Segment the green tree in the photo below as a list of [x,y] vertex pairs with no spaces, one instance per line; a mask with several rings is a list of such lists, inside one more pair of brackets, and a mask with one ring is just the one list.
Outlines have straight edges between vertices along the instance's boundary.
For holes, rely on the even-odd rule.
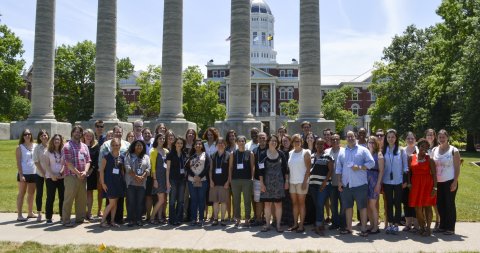
[[215,82],[209,81],[205,83],[203,81],[204,78],[198,66],[190,66],[184,70],[183,77],[183,110],[186,120],[197,123],[200,130],[204,130],[213,125],[216,120],[224,120],[226,116],[226,109],[224,105],[219,103],[218,90],[220,86],[220,82]]
[[349,86],[342,86],[341,88],[328,92],[322,100],[322,111],[324,114],[325,119],[331,120],[335,120],[336,128],[338,132],[342,131],[346,126],[352,125],[356,125],[356,117],[351,111],[344,109],[348,97],[350,97],[353,91],[353,87]]
[[[55,63],[55,74],[54,109],[57,120],[73,123],[76,121],[86,121],[90,119],[93,113],[94,101],[95,67],[96,48],[94,43],[90,41],[82,41],[73,46],[64,44],[57,48]],[[133,71],[134,66],[131,63],[129,58],[125,58],[117,60],[117,80],[128,77]],[[124,120],[129,113],[125,100],[119,94],[117,89],[117,113],[118,117]]]
[[22,72],[25,62],[22,58],[23,53],[24,53],[22,41],[4,24],[0,24],[0,121],[24,120],[30,112],[30,104],[29,100],[19,95],[19,90],[25,89],[25,84],[22,78]]
[[135,107],[141,111],[144,120],[150,120],[154,119],[159,115],[160,111],[161,85],[161,66],[149,65],[146,71],[141,72],[139,76],[136,81],[139,86],[141,87],[139,95],[139,99],[138,104],[134,105]]
[[283,115],[287,116],[288,119],[293,120],[297,119],[298,118],[299,106],[298,101],[291,99],[287,102],[281,102],[280,104],[280,108]]
[[130,58],[128,57],[117,60],[117,83],[116,88],[117,86],[116,101],[116,111],[118,119],[122,121],[127,121],[129,116],[132,112],[132,110],[124,97],[119,85],[119,79],[128,79],[130,75],[134,72],[134,66],[131,62]]

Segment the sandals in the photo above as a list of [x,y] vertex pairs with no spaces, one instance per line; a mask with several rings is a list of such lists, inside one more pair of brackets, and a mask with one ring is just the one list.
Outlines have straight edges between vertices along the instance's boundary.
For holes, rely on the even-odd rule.
[[373,230],[367,231],[369,234],[379,234],[380,232],[381,231],[377,228],[374,232]]
[[363,237],[368,237],[369,233],[366,231],[362,231],[359,235]]
[[266,225],[262,227],[264,228],[261,229],[261,232],[268,232],[270,229],[270,227]]
[[226,226],[227,225],[226,222],[228,221],[224,220],[221,220],[220,225],[222,226]]
[[448,230],[443,233],[445,235],[453,235],[456,233],[453,231]]
[[276,232],[278,233],[282,233],[285,231],[279,227],[276,227]]
[[298,225],[296,225],[294,226],[289,228],[288,231],[292,231],[290,232],[295,231],[299,228]]
[[340,233],[341,234],[343,235],[352,234],[352,231],[351,230],[343,229],[345,230],[341,230]]
[[406,226],[401,230],[407,232],[413,229],[409,226]]
[[100,227],[105,228],[111,227],[110,226],[106,221],[102,221],[100,224]]
[[119,224],[115,223],[111,223],[111,227],[114,228],[118,228],[121,226]]
[[23,217],[19,217],[18,216],[17,221],[22,222],[24,222],[28,220],[28,218]]
[[211,226],[217,226],[219,224],[218,221],[219,220],[215,220],[213,221]]
[[296,233],[301,233],[305,232],[305,228],[304,227],[302,228],[298,228],[296,231]]

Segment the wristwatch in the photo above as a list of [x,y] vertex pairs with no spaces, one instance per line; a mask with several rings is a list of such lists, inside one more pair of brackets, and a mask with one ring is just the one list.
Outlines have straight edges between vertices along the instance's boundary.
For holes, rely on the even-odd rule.
[[437,191],[437,187],[433,187],[433,190]]

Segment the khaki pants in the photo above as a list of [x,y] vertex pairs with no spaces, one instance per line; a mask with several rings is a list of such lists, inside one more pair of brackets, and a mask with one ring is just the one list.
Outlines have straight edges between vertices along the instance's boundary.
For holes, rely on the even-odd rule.
[[78,222],[83,222],[85,218],[86,214],[86,199],[87,194],[86,185],[86,180],[81,180],[75,176],[66,176],[64,180],[64,184],[65,188],[64,193],[64,199],[62,215],[62,220],[64,224],[70,222],[70,219],[73,202],[75,201],[75,212],[76,216],[75,221]]

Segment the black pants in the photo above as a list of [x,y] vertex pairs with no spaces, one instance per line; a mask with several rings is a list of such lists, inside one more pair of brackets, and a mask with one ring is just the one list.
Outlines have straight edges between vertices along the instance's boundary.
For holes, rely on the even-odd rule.
[[62,216],[62,212],[64,196],[64,180],[59,178],[56,182],[51,179],[46,179],[46,187],[47,191],[46,204],[46,218],[47,220],[52,219],[53,213],[53,208],[55,199],[55,195],[56,191],[58,191],[59,207],[59,212],[60,216]]
[[45,178],[40,176],[37,174],[36,176],[35,174],[36,192],[36,199],[35,197],[37,212],[41,212],[42,208],[43,198],[43,194],[44,188]]
[[407,187],[403,189],[402,196],[402,201],[404,213],[405,218],[406,217],[411,217],[416,218],[415,208],[409,206],[409,196],[410,188]]
[[439,228],[450,231],[455,231],[456,215],[456,210],[455,199],[458,188],[458,183],[457,188],[454,192],[450,191],[450,187],[453,182],[453,179],[445,182],[438,182],[437,185],[438,189],[437,190],[437,206],[440,217],[440,224]]
[[145,204],[145,188],[142,186],[137,186],[129,185],[127,188],[127,197],[128,201],[127,206],[127,220],[130,222],[135,223],[140,221],[141,223],[142,219],[142,212],[144,208]]
[[[402,184],[395,185],[385,184],[384,185],[384,193],[386,197],[387,205],[387,211],[388,221],[391,223],[399,225],[401,221],[401,216],[402,212],[401,208],[402,200]],[[394,207],[395,209],[395,215],[394,212]]]

